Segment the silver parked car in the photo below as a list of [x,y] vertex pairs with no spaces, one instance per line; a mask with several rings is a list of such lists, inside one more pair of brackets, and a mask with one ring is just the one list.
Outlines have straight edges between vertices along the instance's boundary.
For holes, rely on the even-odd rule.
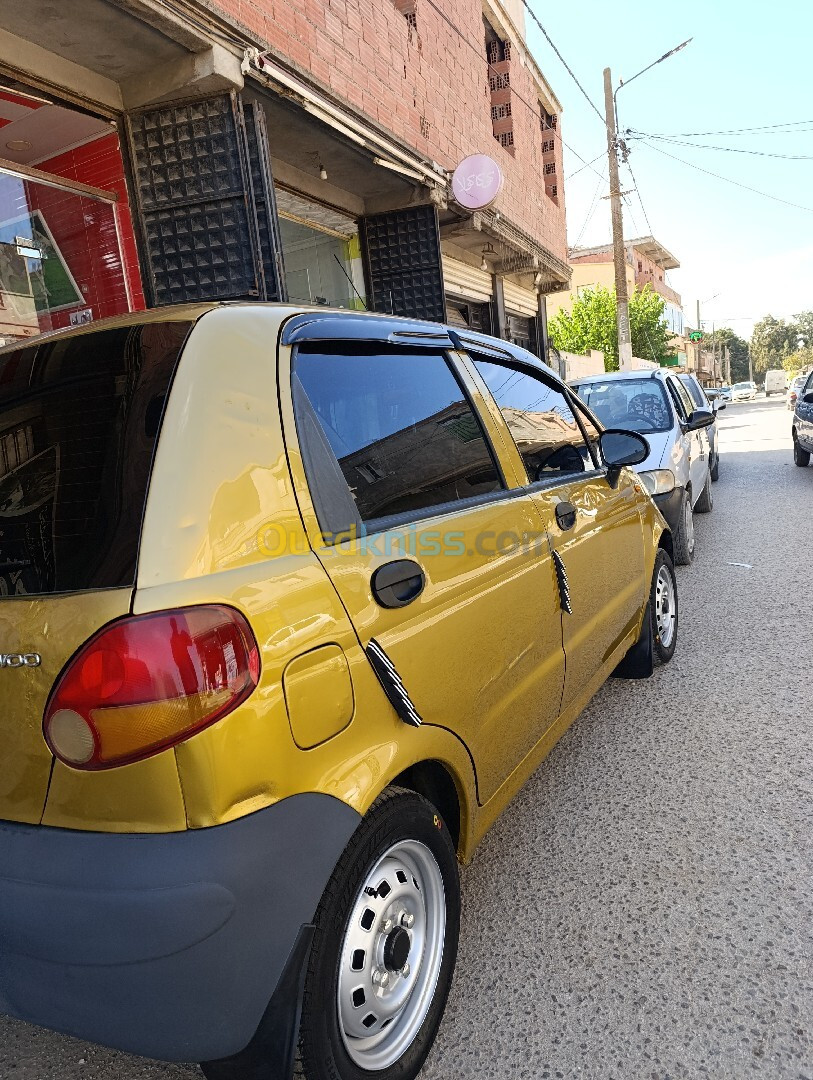
[[696,408],[710,408],[714,415],[716,421],[708,427],[710,471],[711,481],[717,481],[719,477],[719,445],[717,437],[717,414],[726,408],[726,401],[721,397],[719,390],[703,387],[695,375],[690,373],[677,375],[677,377],[690,394]]
[[660,370],[616,372],[575,380],[571,384],[580,398],[605,427],[635,431],[644,435],[650,446],[650,454],[635,470],[672,528],[676,563],[686,565],[692,561],[695,548],[693,511],[704,513],[711,511],[713,504],[708,428],[714,423],[715,415],[709,407],[698,407],[678,377]]

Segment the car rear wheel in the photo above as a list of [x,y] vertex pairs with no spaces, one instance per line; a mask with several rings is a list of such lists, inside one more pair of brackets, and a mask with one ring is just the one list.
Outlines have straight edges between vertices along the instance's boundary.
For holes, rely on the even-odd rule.
[[661,548],[657,554],[651,587],[650,606],[652,614],[652,625],[654,652],[661,663],[668,663],[674,654],[677,642],[678,622],[678,607],[677,588],[673,564],[665,551]]
[[689,492],[685,490],[677,527],[674,533],[674,541],[675,561],[677,565],[690,565],[693,559],[695,548],[695,540],[691,500]]
[[703,489],[695,505],[696,511],[700,513],[709,513],[713,508],[713,494],[711,485],[712,481],[711,472],[708,473]]
[[344,853],[317,909],[313,947],[307,971],[295,1076],[311,1080],[409,1080],[418,1074],[428,1054],[443,1014],[455,966],[460,916],[459,874],[454,846],[443,818],[426,798],[404,789],[390,788],[375,801]]
[[710,471],[710,475],[713,482],[718,481],[719,477],[719,467],[720,461],[719,452],[716,452],[714,458],[714,462],[712,467]]
[[807,451],[800,447],[797,437],[794,432],[793,450],[794,454],[794,463],[800,467],[805,467],[809,464],[811,455],[809,451]]

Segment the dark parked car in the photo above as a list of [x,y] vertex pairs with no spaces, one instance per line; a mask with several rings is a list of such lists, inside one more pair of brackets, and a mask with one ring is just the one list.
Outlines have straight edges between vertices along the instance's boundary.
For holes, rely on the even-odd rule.
[[805,467],[809,464],[813,447],[813,370],[807,377],[805,384],[799,391],[796,401],[792,423],[792,431],[794,454],[794,461],[797,466]]

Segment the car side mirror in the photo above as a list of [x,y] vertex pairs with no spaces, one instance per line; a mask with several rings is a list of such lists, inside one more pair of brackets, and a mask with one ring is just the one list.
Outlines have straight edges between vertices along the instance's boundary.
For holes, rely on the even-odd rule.
[[726,407],[725,401],[715,401],[713,409],[716,412],[724,410]]
[[688,431],[694,431],[709,427],[713,424],[715,419],[714,414],[710,409],[700,408],[696,408],[689,416],[685,426]]
[[648,442],[641,434],[631,431],[616,429],[611,429],[603,431],[599,438],[599,446],[602,458],[608,470],[607,477],[611,487],[616,487],[621,468],[639,464],[646,460],[650,453],[650,447]]

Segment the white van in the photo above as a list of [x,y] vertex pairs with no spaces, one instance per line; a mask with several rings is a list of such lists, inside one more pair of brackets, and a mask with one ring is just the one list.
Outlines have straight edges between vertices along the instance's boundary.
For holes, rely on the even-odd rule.
[[767,371],[765,377],[765,393],[766,397],[770,397],[774,393],[786,394],[787,390],[787,382],[785,370],[780,369],[776,369]]

